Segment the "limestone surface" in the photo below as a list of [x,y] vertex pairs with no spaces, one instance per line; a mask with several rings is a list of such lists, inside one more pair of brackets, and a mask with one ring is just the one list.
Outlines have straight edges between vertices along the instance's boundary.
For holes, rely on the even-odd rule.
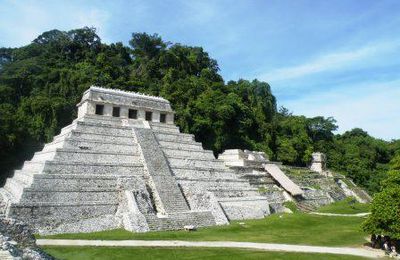
[[268,200],[257,192],[247,181],[239,179],[222,161],[216,159],[211,151],[204,150],[201,144],[196,142],[193,135],[181,133],[173,122],[174,113],[168,101],[162,98],[147,96],[129,92],[92,87],[84,93],[82,100],[78,105],[78,118],[62,129],[59,135],[55,136],[52,142],[45,145],[42,151],[38,152],[8,179],[4,187],[0,189],[1,213],[6,216],[21,220],[28,224],[42,234],[49,234],[69,232],[90,232],[110,229],[121,228],[136,232],[144,232],[152,230],[182,229],[186,226],[200,227],[221,224],[228,224],[231,219],[261,218],[271,213]]

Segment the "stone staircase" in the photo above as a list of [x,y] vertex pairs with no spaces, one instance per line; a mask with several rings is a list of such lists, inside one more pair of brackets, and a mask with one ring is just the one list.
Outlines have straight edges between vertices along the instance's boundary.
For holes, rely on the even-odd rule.
[[259,194],[267,199],[269,203],[271,211],[272,213],[281,212],[284,208],[283,204],[286,200],[283,194],[283,190],[279,187],[269,173],[265,171],[262,165],[254,161],[252,166],[246,165],[248,166],[232,166],[231,168],[240,179],[249,183]]
[[[170,167],[176,179],[184,192],[186,199],[191,207],[198,208],[199,204],[203,204],[202,209],[206,210],[212,207],[204,201],[195,201],[192,194],[200,194],[210,192],[216,197],[217,203],[216,208],[220,207],[228,219],[241,219],[250,217],[242,212],[249,211],[249,207],[252,207],[252,218],[260,218],[269,214],[269,210],[268,201],[258,193],[257,189],[250,186],[247,180],[243,180],[238,178],[233,171],[226,167],[223,161],[216,159],[211,151],[203,150],[201,144],[195,141],[193,135],[180,133],[178,127],[152,122],[150,125],[161,149],[168,161]],[[222,216],[214,216],[217,218]]]

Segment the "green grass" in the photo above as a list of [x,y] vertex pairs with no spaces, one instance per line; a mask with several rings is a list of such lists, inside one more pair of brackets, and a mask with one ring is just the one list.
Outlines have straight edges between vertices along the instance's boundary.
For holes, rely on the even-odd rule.
[[289,209],[294,213],[299,211],[295,202],[291,201],[288,201],[284,203],[284,206]]
[[161,248],[157,247],[153,248],[149,247],[141,247],[135,248],[123,247],[119,248],[111,247],[44,247],[45,251],[58,259],[85,260],[94,259],[98,260],[127,259],[161,259],[165,260],[172,259],[219,259],[258,259],[281,260],[317,260],[321,259],[328,260],[333,260],[337,259],[346,260],[353,260],[366,259],[359,257],[342,255],[297,253],[277,252],[256,251],[252,250],[224,248]]
[[[360,225],[364,218],[337,217],[312,215],[301,213],[294,214],[275,214],[259,220],[234,221],[230,225],[205,228],[201,228],[194,232],[180,231],[151,232],[145,233],[132,233],[121,229],[91,233],[67,234],[62,234],[43,237],[41,238],[78,239],[120,240],[138,239],[143,240],[170,240],[207,241],[237,241],[279,243],[330,246],[360,246],[364,241],[365,234],[360,229]],[[241,222],[245,223],[244,225],[238,224]]]
[[353,198],[348,198],[341,201],[335,202],[331,204],[322,207],[318,209],[318,212],[327,213],[348,214],[353,214],[369,212],[369,204],[365,204],[357,202],[355,202]]

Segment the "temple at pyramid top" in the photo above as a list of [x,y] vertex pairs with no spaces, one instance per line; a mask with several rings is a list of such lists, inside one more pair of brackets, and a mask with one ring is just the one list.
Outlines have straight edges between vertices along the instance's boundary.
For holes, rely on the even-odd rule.
[[86,115],[99,115],[116,117],[130,119],[135,119],[170,124],[174,124],[174,113],[170,106],[170,102],[165,99],[160,97],[150,96],[133,92],[105,88],[94,86],[92,86],[84,92],[81,102],[77,104],[78,110],[78,118],[82,118]]

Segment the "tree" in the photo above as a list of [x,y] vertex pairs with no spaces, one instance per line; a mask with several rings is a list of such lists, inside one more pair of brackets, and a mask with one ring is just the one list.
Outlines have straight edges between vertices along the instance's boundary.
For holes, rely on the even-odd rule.
[[389,172],[387,179],[382,182],[382,190],[374,196],[371,208],[371,213],[363,224],[363,230],[372,234],[380,234],[387,235],[395,239],[400,239],[400,169],[397,164],[400,160],[400,155],[397,155],[392,161],[392,166]]

